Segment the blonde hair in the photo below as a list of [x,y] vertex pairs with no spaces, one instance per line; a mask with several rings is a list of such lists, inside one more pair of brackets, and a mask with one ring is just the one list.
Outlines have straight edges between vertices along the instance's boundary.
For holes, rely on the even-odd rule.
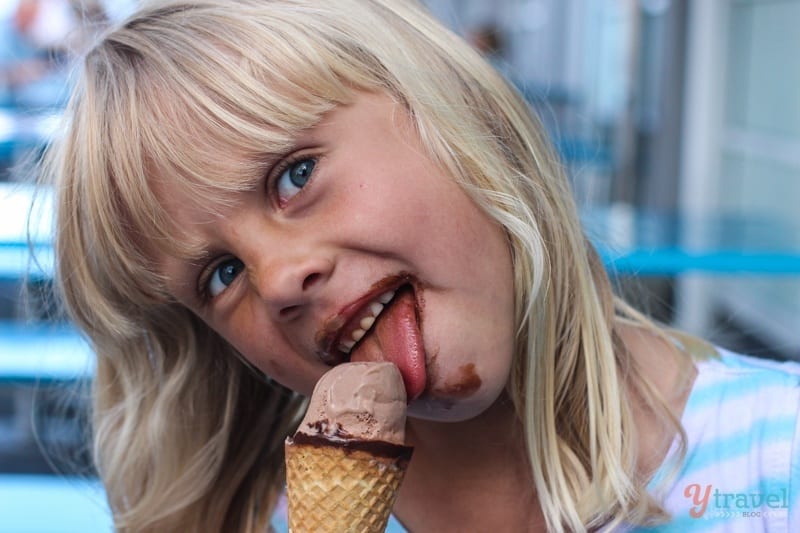
[[229,156],[282,152],[300,131],[314,125],[326,111],[349,101],[355,89],[387,92],[404,105],[431,158],[448,170],[480,206],[506,228],[514,263],[518,336],[509,390],[525,432],[535,487],[549,526],[554,532],[644,522],[664,516],[634,472],[636,438],[622,378],[631,375],[652,409],[679,432],[679,426],[655,391],[638,375],[635,364],[614,333],[620,318],[657,331],[651,323],[614,297],[604,268],[583,234],[566,177],[526,104],[477,53],[408,0],[267,1],[261,0],[171,0],[150,6],[107,34],[87,53],[67,113],[67,132],[49,159],[58,187],[57,243],[58,277],[70,315],[89,336],[98,355],[94,408],[95,455],[119,531],[233,531],[265,528],[282,484],[282,440],[297,423],[303,400],[255,372],[223,339],[170,297],[152,261],[153,252],[181,247],[152,186],[156,176],[167,176],[201,201],[252,186],[240,177],[256,174],[250,168],[219,168],[218,161],[254,159]]

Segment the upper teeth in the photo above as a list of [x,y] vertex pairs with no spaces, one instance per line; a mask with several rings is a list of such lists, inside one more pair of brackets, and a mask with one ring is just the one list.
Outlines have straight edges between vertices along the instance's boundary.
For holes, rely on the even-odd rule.
[[372,327],[383,310],[386,304],[390,302],[395,295],[395,291],[389,291],[382,294],[374,301],[365,307],[365,313],[360,319],[355,329],[349,332],[345,332],[339,345],[339,349],[343,352],[349,354],[353,347]]
[[378,301],[382,304],[385,304],[389,302],[394,297],[395,293],[395,291],[390,291],[385,293],[378,297]]

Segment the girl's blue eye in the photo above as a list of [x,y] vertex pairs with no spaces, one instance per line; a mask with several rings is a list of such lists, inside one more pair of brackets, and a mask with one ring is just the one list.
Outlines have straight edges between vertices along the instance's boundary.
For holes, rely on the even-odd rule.
[[232,258],[219,263],[214,269],[208,283],[208,290],[212,298],[222,293],[235,279],[244,269],[244,263],[240,260],[236,258]]
[[282,201],[286,201],[295,195],[307,184],[310,179],[316,163],[315,159],[309,158],[305,158],[297,161],[289,165],[279,176],[276,183],[278,198]]

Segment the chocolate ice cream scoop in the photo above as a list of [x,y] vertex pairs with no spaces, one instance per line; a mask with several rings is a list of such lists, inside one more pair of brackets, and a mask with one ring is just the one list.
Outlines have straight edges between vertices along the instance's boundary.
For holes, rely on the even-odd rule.
[[332,440],[355,440],[380,441],[402,445],[404,441],[407,403],[406,391],[401,373],[394,364],[386,362],[361,362],[340,364],[329,371],[317,382],[306,414],[296,433],[314,437],[325,437]]

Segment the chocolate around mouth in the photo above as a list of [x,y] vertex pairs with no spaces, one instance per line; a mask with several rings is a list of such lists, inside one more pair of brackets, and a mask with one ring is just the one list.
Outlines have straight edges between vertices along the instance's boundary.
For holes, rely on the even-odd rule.
[[[395,294],[391,301],[387,302],[375,322],[361,339],[360,339],[346,352],[341,349],[342,338],[351,328],[349,322],[345,323],[343,317],[337,317],[330,322],[326,329],[329,333],[323,338],[327,339],[321,343],[328,348],[320,352],[320,357],[324,363],[333,366],[352,360],[352,355],[362,346],[369,343],[369,339],[373,336],[380,321],[387,315],[387,311],[396,303],[399,294],[404,291],[409,291],[413,296],[414,290],[410,283],[405,283],[394,288],[387,283],[383,283],[384,286],[388,285],[384,292],[394,292]],[[418,315],[418,309],[415,311]],[[417,322],[419,318],[417,315]]]
[[[396,365],[402,374],[409,402],[417,398],[426,388],[427,373],[425,348],[422,341],[421,322],[421,297],[419,285],[410,275],[404,273],[384,279],[373,285],[370,295],[351,305],[347,311],[329,320],[318,339],[320,359],[326,364],[333,366],[350,361],[367,361],[390,362]],[[343,345],[344,335],[348,335],[359,326],[366,307],[379,300],[384,306],[369,329],[347,351]],[[380,294],[395,293],[390,301],[380,300]]]
[[[360,339],[347,351],[343,351],[341,346],[344,336],[351,330],[356,328],[358,317],[348,319],[340,315],[329,320],[322,331],[317,337],[317,345],[321,347],[317,353],[319,358],[326,364],[333,366],[349,361],[354,348],[364,339]],[[390,292],[396,293],[406,285],[413,292],[410,275],[402,273],[397,275],[382,279],[374,284],[369,292],[374,295],[370,300],[363,300],[362,305],[369,305],[369,301],[378,301],[378,295]],[[375,329],[373,325],[368,333]],[[387,308],[393,302],[388,302]]]

